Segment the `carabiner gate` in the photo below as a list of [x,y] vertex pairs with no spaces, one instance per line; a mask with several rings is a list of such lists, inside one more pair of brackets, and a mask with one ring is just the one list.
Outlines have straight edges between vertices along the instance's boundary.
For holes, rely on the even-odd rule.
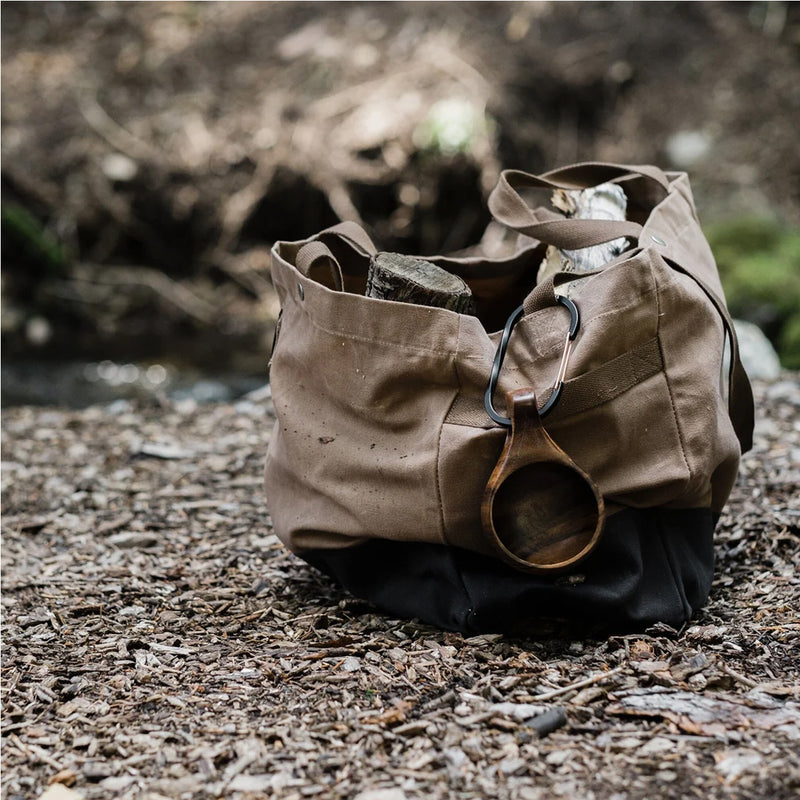
[[[512,330],[524,313],[524,307],[520,306],[512,312],[506,323],[494,360],[489,382],[484,399],[485,409],[494,422],[504,427],[511,427],[511,419],[500,415],[493,406],[493,396],[496,389],[502,365],[508,345]],[[580,317],[578,307],[570,298],[559,295],[556,301],[569,310],[571,319],[555,384],[553,389],[547,401],[539,411],[540,419],[550,413],[556,404],[560,396],[573,346],[580,324]]]

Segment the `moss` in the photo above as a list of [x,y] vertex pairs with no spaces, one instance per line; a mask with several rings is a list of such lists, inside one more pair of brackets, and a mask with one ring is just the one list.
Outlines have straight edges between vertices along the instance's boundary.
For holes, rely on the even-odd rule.
[[779,346],[783,365],[790,369],[800,370],[800,314],[796,314],[792,316],[784,327],[780,337]]
[[800,368],[800,230],[786,226],[774,220],[759,218],[747,218],[711,225],[706,232],[717,262],[730,310],[733,315],[759,324],[775,345],[783,365],[790,368]]

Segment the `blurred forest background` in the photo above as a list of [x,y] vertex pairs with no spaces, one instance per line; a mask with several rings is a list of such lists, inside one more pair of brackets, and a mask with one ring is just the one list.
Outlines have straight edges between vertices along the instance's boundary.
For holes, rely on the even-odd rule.
[[485,201],[502,165],[538,172],[579,159],[649,163],[689,171],[703,224],[715,251],[734,315],[757,322],[777,346],[785,367],[800,369],[800,4],[780,2],[700,3],[351,3],[345,2],[2,3],[2,328],[4,401],[70,404],[141,394],[188,391],[197,399],[225,399],[263,382],[278,304],[269,276],[269,248],[276,239],[298,239],[345,218],[363,222],[382,248],[425,254],[458,251],[480,242],[492,248]]

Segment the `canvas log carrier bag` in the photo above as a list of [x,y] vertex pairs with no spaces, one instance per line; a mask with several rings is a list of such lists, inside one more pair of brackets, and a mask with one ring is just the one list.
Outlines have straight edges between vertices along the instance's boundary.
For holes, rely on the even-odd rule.
[[[689,619],[707,598],[713,574],[713,529],[736,478],[740,454],[751,446],[753,404],[713,257],[698,223],[687,176],[647,167],[588,163],[537,175],[504,171],[488,202],[495,220],[520,233],[521,248],[507,259],[433,257],[422,260],[464,280],[472,295],[471,313],[365,296],[370,271],[382,259],[363,230],[347,222],[300,242],[278,242],[273,249],[273,279],[283,307],[271,363],[272,394],[277,417],[266,460],[266,493],[275,532],[290,550],[388,613],[467,633],[537,629],[542,620],[556,619],[630,630],[660,621],[676,626]],[[532,207],[522,193],[531,189],[582,189],[608,182],[622,188],[628,217],[618,221],[572,218],[543,207]],[[625,241],[624,251],[603,268],[580,275],[560,271],[536,283],[547,245],[574,251],[612,240]],[[722,374],[726,340],[730,349],[730,369]]]

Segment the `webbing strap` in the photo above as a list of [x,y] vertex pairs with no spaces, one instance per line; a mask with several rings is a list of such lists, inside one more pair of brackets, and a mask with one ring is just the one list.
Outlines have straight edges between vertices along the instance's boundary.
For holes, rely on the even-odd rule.
[[669,180],[660,169],[650,166],[629,166],[599,162],[588,162],[536,175],[517,170],[504,170],[487,203],[492,216],[500,223],[523,234],[563,249],[574,250],[596,245],[619,238],[639,239],[643,226],[631,221],[619,221],[566,218],[544,207],[531,209],[517,191],[522,188],[544,188],[581,189],[614,179],[639,176],[656,183],[666,194],[669,190]]
[[[554,420],[583,412],[612,400],[663,369],[661,352],[657,337],[640,346],[619,356],[591,371],[564,382],[562,393],[551,415]],[[473,427],[495,427],[482,404],[475,400],[458,396],[449,411],[444,422]],[[547,397],[543,395],[541,399],[546,402]]]
[[592,371],[565,382],[561,397],[551,416],[556,419],[577,414],[612,400],[663,369],[663,362],[658,338],[654,337],[639,347],[622,354]]
[[295,266],[303,275],[336,291],[342,291],[344,283],[342,268],[339,262],[326,242],[335,239],[344,242],[364,255],[373,255],[378,251],[367,234],[357,223],[346,221],[324,230],[313,239],[302,246],[295,257]]
[[340,265],[328,246],[320,241],[312,241],[302,246],[295,257],[295,266],[303,275],[313,280],[337,291],[341,290],[343,286],[343,279]]
[[373,255],[377,253],[377,249],[369,236],[360,225],[351,221],[344,221],[322,231],[317,238],[324,240],[331,235],[346,239],[350,245],[368,255]]
[[639,176],[652,180],[668,193],[670,184],[666,175],[660,168],[650,165],[626,165],[609,162],[582,162],[576,164],[555,169],[534,177],[540,180],[540,184],[554,188],[577,189],[585,188],[624,177],[633,176]]

